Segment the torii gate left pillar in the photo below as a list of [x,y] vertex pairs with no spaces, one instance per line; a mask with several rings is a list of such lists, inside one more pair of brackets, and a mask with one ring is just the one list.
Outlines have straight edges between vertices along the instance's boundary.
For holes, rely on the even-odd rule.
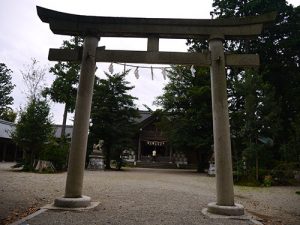
[[[244,208],[234,202],[231,153],[229,123],[227,99],[225,66],[259,66],[259,55],[251,54],[224,54],[223,43],[224,39],[235,40],[254,38],[261,33],[264,23],[272,22],[277,14],[272,13],[259,16],[243,18],[207,20],[181,19],[161,19],[81,16],[63,13],[37,7],[38,14],[42,21],[50,24],[50,28],[54,33],[59,34],[86,37],[82,55],[82,49],[73,50],[55,49],[50,49],[49,60],[56,61],[82,61],[80,79],[76,103],[74,127],[70,152],[65,196],[55,200],[55,205],[61,207],[67,207],[74,208],[90,206],[90,198],[82,195],[83,175],[90,114],[95,68],[95,62],[116,62],[162,64],[174,64],[203,66],[210,67],[211,76],[214,138],[216,169],[217,202],[208,204],[208,211],[212,213],[235,216],[244,214]],[[180,39],[195,38],[209,40],[210,53],[202,53],[159,52],[159,38],[176,38]],[[148,38],[148,46],[147,51],[130,51],[108,50],[97,47],[99,37],[141,37]]]
[[211,35],[208,40],[209,44],[209,49],[211,53],[211,64],[210,68],[212,101],[213,122],[214,144],[215,161],[216,171],[216,181],[217,201],[208,204],[208,211],[211,213],[235,216],[244,215],[244,208],[242,205],[234,203],[234,194],[233,185],[231,149],[228,108],[227,91],[225,67],[225,58],[223,44],[224,40],[224,36],[220,35]]
[[94,81],[96,62],[95,58],[98,45],[99,37],[87,36],[84,39],[84,43],[79,82],[77,93],[73,131],[71,142],[71,148],[69,156],[68,171],[64,197],[55,199],[54,204],[59,207],[65,207],[69,208],[80,207],[86,207],[90,205],[91,201],[90,197],[82,195],[84,168],[85,170],[86,145],[87,147],[88,134],[90,119],[90,114],[92,101]]

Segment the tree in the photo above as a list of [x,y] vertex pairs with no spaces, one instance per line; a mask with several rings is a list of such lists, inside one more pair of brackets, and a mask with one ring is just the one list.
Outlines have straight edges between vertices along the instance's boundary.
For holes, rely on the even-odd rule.
[[47,68],[39,66],[39,62],[35,59],[33,58],[31,59],[32,63],[31,64],[25,65],[25,69],[20,71],[21,72],[24,83],[27,89],[27,97],[30,101],[35,100],[41,98],[41,94],[44,86],[44,81]]
[[[226,41],[224,45],[226,51],[232,51],[242,53],[259,53],[260,57],[261,65],[258,71],[246,71],[240,68],[227,68],[228,94],[228,99],[230,108],[231,130],[234,137],[234,148],[239,158],[243,154],[252,155],[256,152],[260,152],[260,158],[264,156],[265,160],[260,164],[270,169],[274,166],[274,162],[283,158],[281,148],[287,144],[287,140],[296,140],[296,132],[293,132],[293,125],[297,124],[297,120],[300,110],[300,102],[297,98],[300,92],[299,47],[300,43],[299,34],[299,7],[295,8],[287,4],[285,0],[267,0],[261,1],[241,0],[215,0],[213,4],[214,9],[212,15],[220,18],[231,17],[240,17],[258,15],[273,11],[277,11],[278,15],[274,24],[265,27],[264,31],[257,40]],[[207,43],[194,39],[187,42],[190,47],[190,51],[202,51],[207,48]],[[274,141],[274,146],[271,148],[262,147],[260,143],[256,144],[258,136],[271,137]],[[289,149],[284,147],[286,153]],[[251,162],[252,166],[256,165]]]
[[136,98],[127,93],[134,87],[129,85],[129,82],[125,81],[126,73],[110,75],[111,74],[106,73],[107,79],[96,80],[95,84],[91,115],[92,126],[90,128],[90,134],[89,138],[91,143],[98,143],[99,139],[104,140],[104,145],[103,145],[106,161],[106,168],[110,169],[110,160],[113,158],[117,159],[124,149],[132,147],[133,136],[136,130],[134,119],[138,117],[138,112],[134,103]]
[[300,113],[294,122],[293,121],[291,132],[290,130],[291,134],[289,135],[289,139],[287,143],[287,144],[281,146],[281,149],[280,149],[282,157],[282,161],[286,162],[291,162],[295,163],[299,162],[300,156],[300,150],[299,152],[300,146]]
[[[63,118],[62,128],[61,133],[61,137],[65,135],[65,131],[67,118],[67,112],[73,112],[75,108],[76,97],[77,91],[77,87],[79,80],[80,64],[72,62],[57,62],[54,66],[50,68],[50,72],[56,76],[56,77],[50,88],[46,88],[43,93],[45,95],[49,95],[51,99],[55,102],[60,103],[65,103]],[[70,41],[64,41],[62,47],[64,49],[75,49],[83,45],[83,39],[77,37],[73,37]]]
[[198,68],[194,77],[187,67],[177,66],[171,69],[168,74],[169,82],[165,87],[163,95],[158,97],[155,103],[163,108],[166,113],[165,118],[161,124],[162,128],[166,134],[174,149],[196,152],[198,164],[198,172],[202,171],[207,165],[208,158],[211,153],[212,135],[212,112],[211,105],[210,80],[208,69]]
[[24,111],[20,111],[20,117],[16,125],[16,129],[12,134],[12,138],[15,143],[19,146],[23,148],[25,154],[24,157],[24,161],[25,169],[33,170],[33,165],[34,159],[38,158],[40,153],[45,147],[49,139],[53,134],[53,129],[49,115],[50,108],[46,100],[36,99],[31,99],[28,104]]
[[[273,159],[273,154],[269,146],[273,145],[262,142],[261,140],[274,140],[279,128],[280,121],[279,120],[279,109],[276,104],[273,88],[267,83],[262,80],[262,75],[253,70],[246,70],[241,77],[239,81],[234,83],[233,85],[238,96],[244,99],[243,109],[240,106],[238,111],[235,110],[233,102],[236,100],[231,99],[229,108],[231,112],[230,114],[231,120],[231,131],[234,137],[235,144],[234,154],[235,152],[235,160],[239,163],[243,158],[247,160],[248,169],[255,168],[255,176],[258,181],[259,175],[259,168],[269,169]],[[242,151],[237,150],[242,148]]]
[[11,122],[15,122],[17,115],[16,111],[15,113],[11,108],[6,108],[3,112],[1,116],[1,119]]
[[39,154],[44,148],[49,140],[50,136],[53,135],[53,128],[51,124],[51,120],[49,115],[50,109],[46,99],[43,99],[41,93],[43,86],[44,79],[46,68],[40,67],[37,60],[32,59],[32,64],[25,66],[25,70],[21,72],[25,84],[27,88],[27,95],[28,101],[25,109],[21,110],[19,119],[16,125],[15,131],[11,134],[14,142],[19,146],[23,148],[24,154],[24,169],[32,170],[34,165],[33,166],[34,159],[39,158]]
[[4,63],[0,63],[0,119],[2,119],[7,120],[6,113],[10,108],[10,107],[8,106],[13,104],[13,97],[10,96],[11,93],[15,85],[13,85],[11,81],[12,78],[11,73],[12,75],[12,70],[8,69]]

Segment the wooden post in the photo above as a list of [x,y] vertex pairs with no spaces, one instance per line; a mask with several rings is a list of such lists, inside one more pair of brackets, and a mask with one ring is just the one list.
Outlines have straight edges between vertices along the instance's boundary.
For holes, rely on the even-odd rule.
[[83,55],[82,59],[79,84],[77,94],[75,112],[75,117],[69,158],[67,178],[64,198],[59,198],[55,200],[55,205],[62,207],[85,207],[90,204],[90,197],[82,196],[83,181],[83,177],[85,166],[85,160],[89,126],[90,122],[90,115],[93,91],[95,70],[96,63],[95,59],[96,49],[98,45],[99,38],[95,37],[87,36],[84,41]]
[[224,36],[210,36],[209,43],[209,48],[211,52],[211,64],[210,68],[211,78],[212,105],[213,117],[214,149],[215,157],[216,177],[217,203],[210,203],[208,206],[208,211],[214,213],[232,215],[240,215],[244,214],[243,207],[235,206],[234,202],[233,181],[231,147],[230,138],[229,117],[228,112],[227,91],[225,67],[225,60],[223,44]]
[[140,134],[139,132],[138,145],[138,159],[136,160],[141,161],[141,143]]

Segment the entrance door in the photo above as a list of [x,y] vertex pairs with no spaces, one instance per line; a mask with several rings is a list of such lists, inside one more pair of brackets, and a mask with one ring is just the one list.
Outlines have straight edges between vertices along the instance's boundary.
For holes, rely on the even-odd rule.
[[[168,162],[169,158],[169,153],[166,146],[166,142],[152,141],[142,141],[141,146],[141,160],[144,161],[151,161],[152,159],[152,153],[155,149],[156,151],[156,155],[157,161],[164,161],[165,157]],[[159,143],[161,144],[158,144]]]

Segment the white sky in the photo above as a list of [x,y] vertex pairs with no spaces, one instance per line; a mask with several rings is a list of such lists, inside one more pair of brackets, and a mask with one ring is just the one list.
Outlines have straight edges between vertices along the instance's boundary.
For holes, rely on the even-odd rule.
[[[1,0],[0,5],[0,61],[6,64],[8,68],[13,69],[13,83],[17,85],[13,92],[14,102],[13,108],[17,110],[26,103],[20,70],[24,70],[24,65],[30,64],[30,58],[35,58],[43,65],[50,67],[55,63],[47,60],[49,48],[59,48],[64,40],[70,39],[68,36],[64,36],[54,35],[50,30],[48,24],[42,23],[36,13],[36,5],[63,12],[75,14],[101,16],[136,17],[171,18],[210,18],[211,7],[213,0],[187,0],[185,1],[177,0],[83,0]],[[154,81],[151,80],[151,76],[150,69],[140,69],[140,79],[136,79],[132,69],[127,78],[135,87],[131,94],[138,97],[137,105],[141,110],[144,103],[153,108],[152,103],[158,95],[162,94],[162,88],[166,84],[160,70],[154,70]],[[146,50],[146,39],[130,39],[126,40],[117,38],[102,38],[99,43],[99,47],[105,45],[107,49]],[[165,51],[186,51],[185,40],[160,40],[160,50]],[[51,103],[52,109],[53,121],[58,124],[62,122],[63,105]],[[102,71],[108,71],[109,64],[105,63],[97,63],[98,68],[96,75],[101,78],[105,77]],[[48,73],[46,83],[50,86],[54,76]],[[300,0],[289,0],[288,2],[296,6],[300,5]],[[121,72],[124,67],[114,65],[115,72]],[[72,118],[69,114],[68,119]],[[68,124],[72,123],[69,119]]]

